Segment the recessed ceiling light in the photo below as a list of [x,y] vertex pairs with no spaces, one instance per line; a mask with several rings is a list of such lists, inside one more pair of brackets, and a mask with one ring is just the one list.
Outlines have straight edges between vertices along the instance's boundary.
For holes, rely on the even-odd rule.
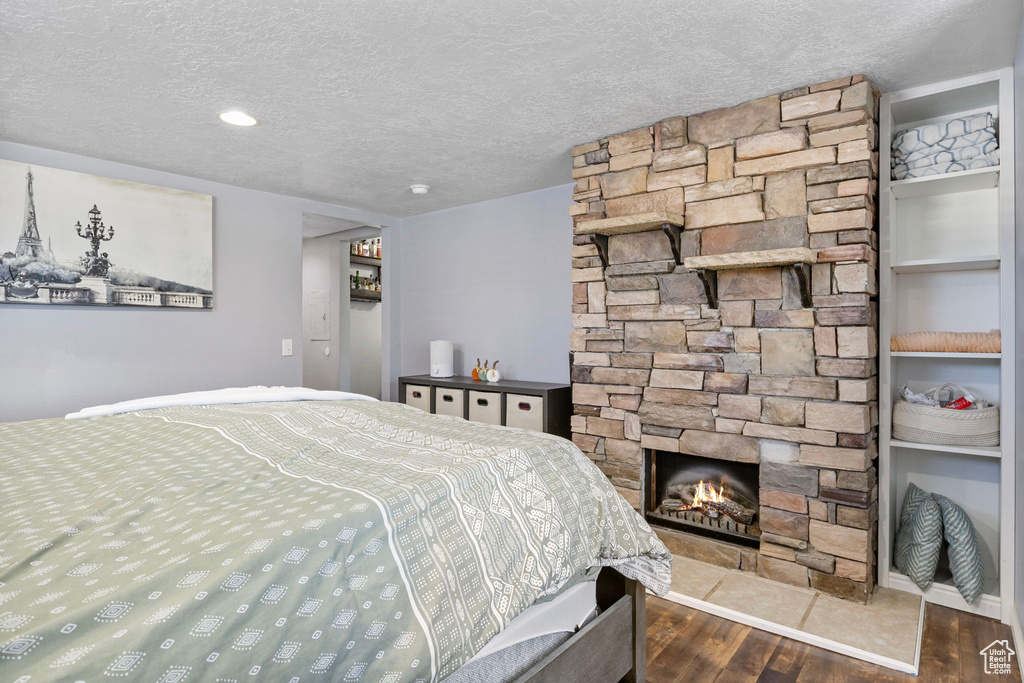
[[251,126],[256,125],[257,120],[251,116],[243,112],[235,110],[219,113],[219,118],[223,121],[230,124],[240,126]]
[[421,195],[423,194],[427,194],[429,190],[429,185],[423,184],[414,184],[409,187],[413,194]]

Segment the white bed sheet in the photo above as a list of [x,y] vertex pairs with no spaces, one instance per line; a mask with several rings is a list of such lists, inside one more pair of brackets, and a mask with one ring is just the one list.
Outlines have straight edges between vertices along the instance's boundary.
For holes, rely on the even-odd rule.
[[88,407],[77,412],[66,415],[64,419],[74,419],[139,411],[174,406],[232,404],[313,400],[320,401],[338,401],[355,400],[376,401],[377,399],[364,395],[338,391],[323,391],[299,387],[277,387],[253,386],[241,388],[228,388],[219,390],[192,392],[130,400],[114,404]]
[[509,625],[488,642],[469,662],[474,662],[498,651],[524,641],[553,633],[572,632],[584,623],[596,606],[596,581],[584,581],[570,588],[550,601],[532,605],[513,619]]

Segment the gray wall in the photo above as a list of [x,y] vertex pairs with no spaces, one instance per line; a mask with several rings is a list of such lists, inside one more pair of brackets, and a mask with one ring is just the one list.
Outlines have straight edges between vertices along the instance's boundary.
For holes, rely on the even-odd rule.
[[500,360],[499,368],[507,378],[538,381],[567,382],[569,377],[569,335],[571,327],[571,265],[572,221],[568,213],[573,189],[570,184],[402,219],[399,240],[384,242],[398,252],[400,275],[398,302],[402,331],[397,337],[401,375],[429,373],[429,341],[436,339],[451,339],[456,345],[455,372],[461,375],[470,374],[477,357]]
[[[22,145],[0,142],[0,158],[214,195],[214,310],[46,307],[7,305],[0,307],[0,422],[58,416],[82,407],[149,395],[257,384],[301,384],[301,234],[303,210],[377,224],[393,222],[385,216]],[[281,340],[293,339],[295,356],[281,357]],[[41,226],[44,238],[49,226]]]
[[[1016,164],[1015,183],[1016,279],[1016,317],[1017,333],[1015,337],[1016,371],[1016,403],[1018,414],[1017,424],[1021,424],[1020,411],[1024,410],[1024,173],[1021,169],[1021,164],[1024,160],[1024,27],[1022,27],[1014,67],[1014,110],[1015,156]],[[1016,438],[1015,484],[1016,496],[1015,524],[1016,534],[1014,593],[1018,625],[1024,621],[1024,548],[1020,545],[1024,540],[1024,433],[1017,433]],[[1021,652],[1024,642],[1017,642],[1017,651]]]
[[381,376],[382,362],[382,304],[366,302],[352,301],[349,305],[349,353],[351,372],[350,391],[380,399],[382,395],[382,380]]

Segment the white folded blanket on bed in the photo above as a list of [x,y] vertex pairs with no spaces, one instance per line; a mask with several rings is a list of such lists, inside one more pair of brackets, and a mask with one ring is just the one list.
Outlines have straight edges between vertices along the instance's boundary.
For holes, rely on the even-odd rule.
[[378,399],[355,393],[336,391],[323,391],[299,387],[277,387],[254,386],[241,388],[229,388],[218,390],[193,392],[136,399],[113,404],[88,407],[77,412],[66,415],[64,419],[73,419],[131,412],[174,406],[184,406],[294,401],[338,401],[357,400],[374,401]]

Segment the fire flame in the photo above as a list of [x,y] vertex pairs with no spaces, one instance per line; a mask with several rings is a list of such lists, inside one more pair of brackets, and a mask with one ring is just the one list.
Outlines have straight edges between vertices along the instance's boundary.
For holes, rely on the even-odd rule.
[[691,509],[697,509],[705,507],[706,503],[721,503],[725,502],[724,487],[717,487],[712,483],[701,480],[695,489],[693,501],[691,505]]

